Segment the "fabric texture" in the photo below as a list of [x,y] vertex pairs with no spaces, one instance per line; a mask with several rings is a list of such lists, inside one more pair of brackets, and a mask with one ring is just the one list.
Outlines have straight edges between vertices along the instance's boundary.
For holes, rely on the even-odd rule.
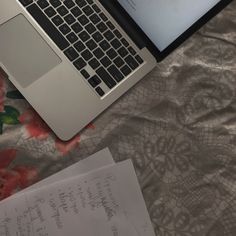
[[153,71],[109,108],[72,140],[68,142],[63,142],[58,139],[30,106],[7,80],[0,78],[0,198],[2,199],[68,166],[105,147],[109,147],[116,161],[132,158],[138,177],[157,236],[236,236],[236,78],[236,3],[234,2],[161,63]]

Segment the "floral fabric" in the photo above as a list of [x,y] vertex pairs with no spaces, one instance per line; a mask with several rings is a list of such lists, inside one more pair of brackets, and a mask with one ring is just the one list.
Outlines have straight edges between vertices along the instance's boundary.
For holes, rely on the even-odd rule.
[[37,114],[9,82],[0,75],[0,200],[26,187],[105,147],[109,147],[116,161],[132,158],[157,236],[236,236],[236,95],[236,5],[234,1],[229,7],[208,24],[165,60],[151,73],[108,109],[73,139],[68,142],[63,142],[59,140]]

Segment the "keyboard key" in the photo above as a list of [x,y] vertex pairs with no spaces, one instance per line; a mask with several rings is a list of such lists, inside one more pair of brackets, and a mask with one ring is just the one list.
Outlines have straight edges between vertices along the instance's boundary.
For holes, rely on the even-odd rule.
[[101,11],[99,7],[95,4],[93,5],[92,6],[92,7],[96,13],[100,13]]
[[58,13],[62,16],[64,16],[70,12],[64,7],[66,6],[59,6],[61,7],[57,8]]
[[100,68],[96,70],[96,72],[101,79],[108,87],[108,88],[112,89],[116,84],[116,83],[108,73],[103,67],[100,67]]
[[101,41],[103,38],[103,36],[98,32],[97,32],[92,35],[92,36],[97,43]]
[[83,25],[86,25],[88,22],[89,24],[89,22],[88,18],[84,15],[83,15],[78,18],[79,22]]
[[124,77],[122,73],[115,67],[117,66],[111,65],[108,69],[108,71],[113,77],[116,81],[117,82],[119,82],[124,79]]
[[79,35],[80,39],[84,42],[86,42],[90,37],[90,36],[86,31],[82,31]]
[[112,44],[113,48],[117,49],[121,47],[122,45],[119,40],[115,38],[115,39],[111,41],[111,46]]
[[108,29],[106,25],[102,22],[101,22],[98,24],[97,25],[98,30],[102,33],[106,31]]
[[98,48],[92,52],[94,53],[94,54],[97,59],[100,59],[105,55],[103,51],[99,48]]
[[90,5],[94,3],[93,0],[86,0],[88,4],[89,2]]
[[87,79],[91,76],[90,75],[85,69],[81,70],[80,72],[83,76],[86,80]]
[[125,59],[126,63],[130,66],[130,68],[134,70],[135,69],[139,66],[139,65],[133,57],[129,55],[129,57],[128,55]]
[[95,24],[99,23],[101,20],[98,15],[94,13],[94,14],[90,16],[90,20]]
[[112,60],[118,55],[116,51],[112,48],[108,50],[107,53],[108,57]]
[[81,58],[78,59],[73,63],[76,68],[80,71],[82,69],[86,66],[86,62]]
[[87,4],[87,6],[83,8],[83,12],[88,16],[89,16],[93,13],[94,13],[93,9],[89,6]]
[[77,41],[78,39],[78,38],[74,32],[69,33],[67,36],[66,36],[70,43],[73,43]]
[[129,44],[126,39],[122,38],[121,41],[126,48],[127,46],[128,48]]
[[97,46],[96,42],[92,39],[89,39],[91,40],[87,41],[86,45],[91,51],[95,49]]
[[109,49],[111,47],[109,43],[105,40],[101,41],[103,42],[99,42],[101,43],[99,44],[101,48],[105,51]]
[[63,20],[59,15],[56,15],[56,16],[52,18],[53,23],[57,26],[61,25],[64,21]]
[[142,64],[144,62],[142,58],[138,55],[136,55],[135,58],[138,62],[140,64]]
[[109,21],[106,23],[108,27],[112,30],[116,29],[115,28],[115,26]]
[[93,54],[87,49],[85,50],[81,53],[81,54],[84,59],[84,60],[89,61],[93,56]]
[[94,58],[88,62],[91,67],[95,70],[96,69],[100,66],[100,64],[97,59]]
[[27,6],[32,3],[33,3],[33,0],[20,0],[20,1],[23,6]]
[[64,35],[68,34],[71,30],[67,24],[64,24],[60,26],[59,29]]
[[44,9],[49,6],[49,4],[47,0],[38,0],[37,2],[41,9]]
[[85,28],[88,32],[89,33],[91,34],[95,32],[96,30],[95,26],[91,23],[89,23]]
[[100,13],[99,16],[100,16],[102,20],[106,22],[108,20],[107,16],[103,13]]
[[98,95],[102,97],[105,93],[101,88],[101,86],[100,88],[99,86],[95,89],[98,94]]
[[71,0],[64,0],[64,5],[69,9],[75,6],[75,3]]
[[45,14],[49,17],[53,17],[52,16],[56,15],[56,11],[51,7],[49,7],[45,10]]
[[76,23],[71,26],[75,33],[77,33],[81,32],[83,28],[82,27],[77,21]]
[[71,10],[72,14],[76,17],[80,16],[82,13],[82,12],[77,6],[75,7]]
[[78,42],[74,44],[74,46],[78,52],[81,52],[86,48],[82,41],[78,41]]
[[114,33],[115,34],[117,38],[121,39],[122,37],[121,33],[117,30],[115,30]]
[[110,41],[116,36],[109,30],[104,33],[105,38],[109,41]]
[[65,16],[65,18],[64,18],[66,22],[70,25],[74,23],[76,20],[72,14],[67,14],[69,15]]
[[101,61],[102,65],[105,67],[107,67],[111,65],[112,63],[110,59],[106,56],[102,58]]
[[74,61],[79,55],[73,47],[68,48],[65,52],[64,52],[66,56],[67,56],[70,61]]
[[120,55],[120,56],[124,58],[124,57],[128,55],[128,51],[123,47],[121,47],[118,51],[118,52]]
[[62,4],[60,0],[50,0],[51,5],[55,8],[61,5]]
[[132,72],[130,68],[126,65],[121,68],[121,72],[126,76],[127,76]]
[[120,67],[124,65],[125,63],[122,58],[118,56],[114,61],[114,64],[118,67]]
[[61,50],[63,50],[69,46],[69,43],[51,22],[45,15],[41,10],[36,4],[31,4],[27,9],[32,16],[38,23],[42,28],[55,43]]
[[136,51],[130,46],[128,49],[128,50],[133,56],[136,55]]
[[75,1],[77,5],[81,8],[85,6],[87,3],[83,0],[77,0]]
[[95,76],[94,76],[88,80],[88,81],[93,88],[94,88],[100,84],[101,82],[101,81],[96,74]]

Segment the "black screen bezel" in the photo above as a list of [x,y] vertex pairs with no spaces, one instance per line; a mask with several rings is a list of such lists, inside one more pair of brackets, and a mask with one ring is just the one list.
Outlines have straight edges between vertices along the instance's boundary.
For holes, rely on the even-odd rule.
[[128,21],[130,26],[142,37],[142,39],[145,43],[145,47],[147,47],[150,52],[151,52],[158,62],[161,61],[171,53],[192,35],[211,19],[215,16],[221,11],[230,3],[234,0],[222,0],[211,9],[189,28],[180,36],[172,43],[165,49],[162,51],[159,50],[150,39],[127,12],[120,4],[117,0],[114,0],[112,4]]

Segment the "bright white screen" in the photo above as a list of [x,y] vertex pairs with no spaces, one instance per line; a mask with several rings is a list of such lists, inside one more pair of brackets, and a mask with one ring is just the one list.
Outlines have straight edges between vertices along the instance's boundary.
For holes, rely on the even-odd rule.
[[119,2],[126,10],[135,21],[142,29],[157,47],[161,51],[165,49],[169,45],[185,31],[207,12],[218,3],[221,1],[219,0],[118,0]]

